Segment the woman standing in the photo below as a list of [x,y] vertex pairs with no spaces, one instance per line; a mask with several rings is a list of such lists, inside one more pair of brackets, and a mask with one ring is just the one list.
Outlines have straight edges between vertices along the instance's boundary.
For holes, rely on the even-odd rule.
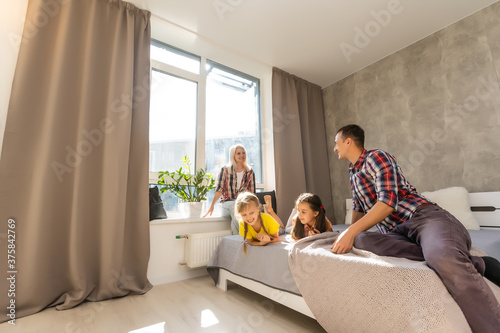
[[255,193],[255,175],[253,169],[248,166],[246,159],[246,150],[242,145],[238,144],[231,147],[229,153],[229,163],[221,168],[218,177],[217,185],[211,205],[204,217],[208,215],[212,215],[216,202],[220,199],[223,215],[230,216],[231,218],[231,226],[232,234],[239,234],[239,221],[234,219],[234,201],[237,197],[239,193],[246,192],[250,192]]

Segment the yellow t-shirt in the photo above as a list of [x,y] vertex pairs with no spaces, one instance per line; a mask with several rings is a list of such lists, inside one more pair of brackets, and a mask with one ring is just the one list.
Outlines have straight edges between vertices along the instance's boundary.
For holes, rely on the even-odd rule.
[[[265,213],[260,213],[261,215],[262,223],[268,232],[270,236],[275,234],[275,233],[279,232],[279,225],[274,218],[269,215]],[[256,237],[257,233],[254,228],[250,225],[248,225],[247,237],[245,238],[250,239],[258,240]],[[244,237],[244,222],[240,220],[239,225],[239,234]],[[261,230],[258,232],[265,235],[264,228],[261,227]]]

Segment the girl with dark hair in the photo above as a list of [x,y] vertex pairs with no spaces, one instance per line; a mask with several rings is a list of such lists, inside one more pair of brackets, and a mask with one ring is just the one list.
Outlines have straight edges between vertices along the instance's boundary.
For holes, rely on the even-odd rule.
[[314,235],[328,231],[332,231],[332,227],[330,222],[326,217],[326,212],[318,195],[307,193],[302,193],[296,201],[296,206],[297,214],[295,218],[295,222],[291,233],[292,237],[296,241],[305,237]]
[[259,200],[255,194],[249,192],[245,192],[238,195],[235,204],[235,212],[241,217],[241,221],[239,223],[239,233],[244,239],[244,253],[247,254],[247,243],[251,245],[260,246],[266,245],[273,242],[279,242],[279,225],[270,215],[260,212]]

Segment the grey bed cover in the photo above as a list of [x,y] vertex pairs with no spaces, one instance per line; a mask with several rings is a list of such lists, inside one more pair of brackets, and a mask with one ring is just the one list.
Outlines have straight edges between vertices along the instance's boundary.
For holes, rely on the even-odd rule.
[[[216,284],[218,283],[219,269],[224,269],[236,275],[259,282],[270,287],[280,290],[289,292],[293,294],[300,295],[299,291],[288,266],[288,254],[294,244],[286,241],[288,235],[281,235],[279,243],[272,243],[265,246],[247,246],[247,256],[243,251],[243,238],[239,235],[225,236],[218,245],[207,266],[207,270],[210,275]],[[483,230],[469,230],[472,241],[472,246],[479,248],[489,255],[500,260],[500,230],[485,229]],[[334,225],[334,230],[342,231],[348,227],[347,225]]]
[[286,242],[286,235],[280,235],[281,242],[271,243],[265,246],[247,246],[247,256],[243,251],[243,238],[239,235],[225,236],[218,245],[207,266],[207,270],[210,275],[216,284],[218,283],[219,269],[224,269],[236,275],[241,276],[259,282],[276,289],[289,292],[300,296],[300,293],[296,285],[288,265],[288,256],[289,250],[293,247],[293,243]]

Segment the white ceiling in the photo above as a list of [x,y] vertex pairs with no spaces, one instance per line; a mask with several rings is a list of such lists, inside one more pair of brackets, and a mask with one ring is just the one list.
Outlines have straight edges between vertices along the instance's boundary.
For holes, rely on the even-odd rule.
[[[327,86],[449,25],[495,2],[494,0],[373,0],[369,1],[341,0],[127,0],[148,11],[154,15],[190,31],[207,40],[264,64],[277,67],[323,87]],[[359,31],[367,32],[372,35],[363,40]],[[343,53],[341,46],[348,50]],[[344,54],[350,51],[350,57]]]

